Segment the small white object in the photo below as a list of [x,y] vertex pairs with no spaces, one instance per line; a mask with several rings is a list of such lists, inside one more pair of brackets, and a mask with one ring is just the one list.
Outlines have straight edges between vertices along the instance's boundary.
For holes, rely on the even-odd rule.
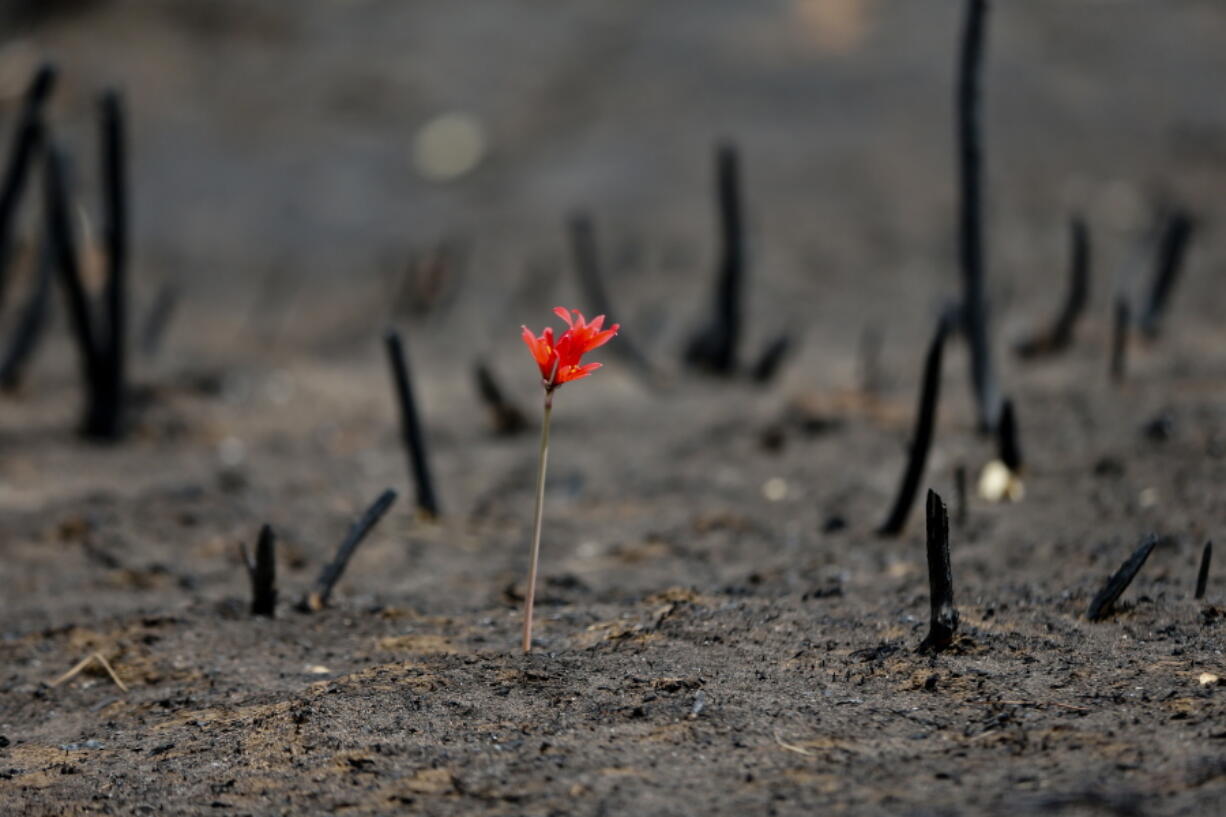
[[788,491],[788,485],[785,479],[778,477],[773,477],[766,480],[762,487],[762,495],[767,501],[774,502],[778,502],[783,500],[787,497]]
[[412,148],[412,158],[414,166],[421,175],[433,181],[450,181],[472,171],[484,158],[487,145],[484,127],[476,117],[468,113],[455,111],[442,114],[432,119],[417,131]]
[[1000,460],[992,460],[986,465],[981,473],[978,483],[978,492],[981,498],[994,503],[1006,501],[1013,502],[1021,501],[1024,497],[1024,486],[1018,476],[1013,472]]

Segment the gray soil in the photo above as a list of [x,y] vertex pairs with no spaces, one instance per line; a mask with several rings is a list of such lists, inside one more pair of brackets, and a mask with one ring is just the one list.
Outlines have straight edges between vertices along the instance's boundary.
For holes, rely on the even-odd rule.
[[[962,3],[931,0],[814,0],[639,2],[117,0],[58,4],[51,15],[0,14],[0,144],[7,144],[21,89],[40,56],[55,58],[65,78],[48,116],[73,155],[84,208],[95,214],[94,92],[118,84],[132,107],[136,325],[164,286],[182,293],[164,342],[153,355],[134,350],[132,431],[116,446],[79,439],[80,388],[62,307],[21,391],[0,398],[0,814],[159,814],[1219,814],[1226,802],[1226,584],[1215,566],[1205,600],[1192,599],[1202,545],[1226,523],[1226,245],[1218,228],[1226,214],[1226,8],[1213,0],[994,3],[986,73],[989,273],[1000,381],[1017,406],[1025,464],[1021,502],[989,503],[974,488],[996,445],[975,433],[964,344],[947,348],[936,442],[923,480],[956,510],[955,469],[970,474],[966,520],[950,529],[960,631],[950,650],[921,655],[929,597],[922,502],[898,539],[877,536],[904,467],[925,347],[941,305],[959,293],[951,90]],[[535,652],[518,651],[532,514],[540,388],[518,328],[546,326],[557,303],[583,307],[562,224],[576,206],[594,214],[622,338],[592,356],[607,367],[556,394]],[[716,255],[711,156],[721,138],[739,144],[752,245],[743,357],[748,364],[783,329],[799,342],[770,384],[702,377],[681,366],[681,349],[708,309]],[[1123,384],[1107,377],[1115,293],[1145,293],[1158,211],[1173,201],[1192,210],[1199,226],[1160,338],[1133,338]],[[405,332],[444,513],[436,522],[415,515],[380,333],[391,323]],[[1067,355],[1023,365],[1011,344],[1052,319],[1065,292],[1068,216],[1084,212],[1095,244],[1091,304]],[[423,179],[411,160],[414,136],[434,115],[468,111],[483,127],[489,149],[475,170],[447,183]],[[326,611],[294,610],[355,518],[389,485],[401,498],[353,558]],[[238,543],[252,545],[263,522],[277,531],[280,602],[275,619],[253,618]],[[471,381],[475,359],[485,359],[530,422],[519,435],[497,435]],[[1163,539],[1106,620],[1086,621],[1089,600],[1149,532]],[[645,351],[658,373],[646,379],[617,350],[622,339]],[[126,692],[95,662],[61,685],[52,682],[94,652],[110,661]],[[25,207],[21,235],[34,241],[36,207]],[[20,297],[11,294],[0,328],[7,338]]]

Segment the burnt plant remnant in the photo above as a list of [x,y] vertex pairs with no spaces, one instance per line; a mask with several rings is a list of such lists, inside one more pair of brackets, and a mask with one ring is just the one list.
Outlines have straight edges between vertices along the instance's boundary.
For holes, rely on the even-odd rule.
[[316,612],[325,608],[332,592],[357,548],[394,502],[397,497],[396,492],[390,488],[385,490],[351,527],[339,547],[333,560],[323,568],[315,584],[298,606],[302,612]]
[[100,100],[102,185],[103,189],[103,236],[106,250],[105,319],[102,329],[105,333],[99,342],[101,355],[97,397],[87,419],[86,434],[96,438],[114,440],[122,436],[123,414],[125,401],[126,365],[128,224],[128,199],[123,104],[118,93],[112,91],[104,94]]
[[254,563],[251,559],[244,544],[240,543],[240,551],[250,580],[252,593],[251,614],[257,616],[275,617],[275,609],[277,598],[275,556],[275,536],[271,527],[266,524],[261,527],[257,541]]
[[897,536],[903,529],[918,491],[933,437],[940,387],[943,350],[956,310],[946,310],[941,317],[926,356],[914,435],[912,440],[907,463],[896,499],[888,517],[878,530],[879,535]]
[[764,384],[773,380],[792,349],[793,343],[792,335],[785,331],[767,344],[751,371],[751,377],[756,383]]
[[1002,405],[1000,419],[997,430],[998,448],[998,455],[1000,460],[1008,469],[1012,473],[1017,474],[1022,467],[1023,461],[1018,436],[1016,416],[1012,399],[1006,399]]
[[0,365],[0,390],[10,392],[18,390],[24,378],[26,366],[36,351],[46,326],[50,306],[52,283],[52,268],[51,251],[45,236],[39,250],[33,287],[19,315],[18,322]]
[[1163,315],[1174,287],[1182,270],[1184,258],[1194,230],[1194,221],[1187,212],[1177,209],[1166,218],[1158,246],[1157,262],[1152,284],[1140,317],[1139,325],[1145,336],[1152,338],[1158,335]]
[[1118,384],[1124,380],[1127,362],[1127,350],[1132,320],[1131,315],[1131,306],[1127,296],[1121,293],[1117,297],[1115,302],[1111,349],[1110,375],[1113,382]]
[[13,233],[16,215],[37,150],[44,138],[42,111],[55,85],[57,74],[55,67],[47,62],[38,69],[25,92],[3,180],[0,184],[0,307],[4,304],[7,287],[7,272],[12,251]]
[[1150,533],[1124,564],[1110,578],[1104,587],[1092,600],[1086,614],[1089,621],[1100,621],[1110,615],[1116,601],[1133,580],[1158,542],[1158,538]]
[[1198,573],[1194,598],[1198,600],[1203,599],[1205,595],[1209,573],[1212,554],[1212,540],[1205,542],[1202,552]]
[[46,229],[58,275],[64,294],[73,336],[78,349],[83,379],[86,386],[87,416],[93,415],[92,404],[96,399],[101,368],[100,357],[95,338],[89,300],[80,275],[77,249],[70,216],[63,157],[54,144],[48,143],[45,170]]
[[416,487],[418,511],[429,518],[436,518],[441,514],[429,467],[425,443],[425,433],[417,410],[401,336],[396,330],[392,329],[386,333],[385,338],[401,420],[402,437],[408,458],[410,470]]
[[739,160],[736,148],[730,144],[721,144],[717,150],[717,193],[721,246],[713,314],[709,323],[692,338],[686,352],[686,362],[697,368],[721,376],[731,376],[737,368],[737,349],[741,330],[742,304],[746,257],[739,175]]
[[101,320],[95,313],[81,277],[70,212],[70,202],[65,175],[65,158],[48,136],[46,148],[45,192],[47,231],[52,257],[65,293],[70,321],[81,361],[82,375],[86,390],[86,406],[81,431],[86,437],[113,442],[122,436],[126,390],[125,356],[126,304],[127,215],[122,106],[117,94],[107,93],[101,101],[103,179],[105,211],[106,279]]
[[485,362],[478,360],[474,366],[474,377],[478,392],[483,402],[489,410],[495,433],[502,436],[510,436],[527,429],[527,421],[522,411],[506,397],[503,390],[495,378],[493,372]]
[[[567,227],[574,264],[581,289],[592,314],[614,317],[615,311],[608,296],[596,236],[594,223],[588,212],[575,212],[568,220]],[[626,339],[623,332],[619,336],[619,342],[613,349],[642,373],[650,375],[653,371],[651,363],[638,347]]]
[[918,649],[922,652],[935,652],[945,649],[952,641],[959,622],[959,616],[954,603],[952,574],[949,547],[949,528],[947,511],[944,503],[934,491],[928,490],[926,505],[927,531],[926,541],[930,591],[930,630]]
[[992,360],[989,336],[989,319],[984,266],[982,179],[981,77],[988,0],[968,0],[958,66],[956,101],[960,203],[959,232],[959,255],[963,281],[962,323],[970,348],[970,373],[979,427],[982,432],[994,431],[998,418],[999,400]]
[[457,239],[445,239],[428,249],[413,253],[395,282],[389,297],[392,317],[402,315],[418,318],[422,318],[445,311],[454,301],[462,287],[465,250],[463,242]]
[[1090,285],[1090,266],[1091,252],[1088,228],[1083,216],[1075,215],[1070,222],[1070,256],[1069,285],[1064,304],[1054,323],[1045,331],[1021,342],[1016,347],[1016,352],[1022,359],[1033,359],[1054,355],[1068,348],[1073,341],[1076,324],[1088,304]]

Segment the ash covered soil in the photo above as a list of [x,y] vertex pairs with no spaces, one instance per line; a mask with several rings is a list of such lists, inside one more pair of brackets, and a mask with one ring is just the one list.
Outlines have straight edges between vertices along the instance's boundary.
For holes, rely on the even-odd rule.
[[[86,206],[91,206],[94,83],[123,85],[132,108],[136,315],[167,285],[183,293],[161,349],[134,353],[132,431],[120,445],[79,440],[80,392],[62,309],[22,391],[0,401],[0,812],[18,814],[467,814],[1020,813],[1217,814],[1226,798],[1226,710],[1223,569],[1212,569],[1205,600],[1192,599],[1201,546],[1226,522],[1226,294],[1221,192],[1226,188],[1226,111],[1217,82],[1226,68],[1226,11],[1213,1],[997,4],[991,17],[986,86],[989,275],[1001,385],[1015,402],[1026,461],[1022,502],[994,505],[975,495],[974,480],[996,445],[975,433],[964,344],[947,348],[937,435],[924,480],[955,508],[954,470],[971,474],[966,520],[951,527],[952,572],[962,625],[949,651],[919,655],[929,612],[922,502],[900,538],[877,537],[904,466],[925,347],[942,303],[958,294],[951,100],[959,2],[479,3],[462,13],[449,4],[114,1],[3,28],[0,80],[19,90],[38,55],[55,57],[65,76],[49,118],[78,155]],[[593,212],[619,322],[660,372],[646,381],[610,345],[592,356],[607,367],[556,395],[535,653],[517,650],[532,512],[540,389],[518,326],[543,327],[554,304],[582,306],[561,223],[577,205]],[[788,328],[798,347],[771,384],[710,379],[684,370],[680,352],[707,309],[716,256],[711,149],[723,137],[740,145],[751,249],[743,360]],[[1115,293],[1145,292],[1156,210],[1173,201],[1194,213],[1198,227],[1160,338],[1132,340],[1123,384],[1107,377]],[[380,332],[390,323],[405,331],[444,515],[433,522],[415,517]],[[1067,219],[1085,212],[1094,244],[1092,300],[1068,355],[1023,366],[1010,345],[1052,318],[1065,291]],[[414,174],[409,143],[428,118],[453,107],[471,111],[486,128],[489,153],[472,173],[442,185]],[[387,486],[402,496],[354,557],[327,610],[307,615],[293,609],[354,519]],[[248,582],[238,552],[266,522],[277,531],[280,602],[274,621],[247,615]],[[530,422],[521,435],[497,436],[471,382],[475,358],[486,360]],[[1164,538],[1107,621],[1086,621],[1089,600],[1149,532]],[[54,680],[95,651],[110,660],[126,693],[96,663],[58,687]],[[442,268],[437,298],[412,296]],[[6,139],[17,107],[11,91],[1,113]]]

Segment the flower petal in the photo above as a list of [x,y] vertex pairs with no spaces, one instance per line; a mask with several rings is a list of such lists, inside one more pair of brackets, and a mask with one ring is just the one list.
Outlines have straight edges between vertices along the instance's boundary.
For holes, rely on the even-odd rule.
[[585,351],[590,351],[603,345],[615,336],[620,328],[620,324],[614,324],[610,329],[600,332],[590,339],[585,347]]
[[594,362],[580,366],[574,366],[569,368],[565,373],[559,372],[557,379],[559,384],[576,380],[581,379],[588,376],[597,369],[601,368],[603,364],[598,362]]

